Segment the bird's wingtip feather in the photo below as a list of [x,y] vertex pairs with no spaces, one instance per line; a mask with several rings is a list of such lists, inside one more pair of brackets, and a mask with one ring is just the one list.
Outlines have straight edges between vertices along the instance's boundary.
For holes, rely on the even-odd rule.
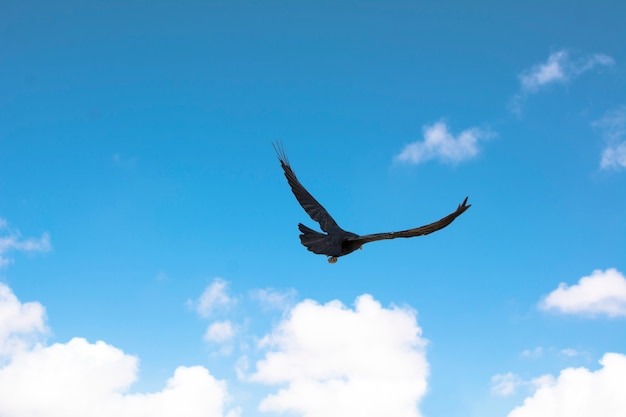
[[287,166],[289,166],[289,162],[281,140],[277,140],[271,144],[278,158],[281,163]]

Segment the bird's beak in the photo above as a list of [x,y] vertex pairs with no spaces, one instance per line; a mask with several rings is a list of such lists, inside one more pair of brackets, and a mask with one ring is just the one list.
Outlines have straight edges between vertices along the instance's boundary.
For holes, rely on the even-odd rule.
[[362,250],[362,246],[361,247],[360,245],[359,250]]

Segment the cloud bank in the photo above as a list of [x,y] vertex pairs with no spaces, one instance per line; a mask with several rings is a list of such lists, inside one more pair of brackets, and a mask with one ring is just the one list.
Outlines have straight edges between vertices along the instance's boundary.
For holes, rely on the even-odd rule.
[[[243,355],[241,382],[262,384],[271,393],[263,398],[259,406],[260,412],[293,412],[304,417],[357,415],[365,417],[391,414],[400,417],[420,417],[418,406],[427,388],[428,365],[425,355],[426,342],[417,323],[415,310],[396,307],[384,308],[368,294],[356,298],[354,308],[349,308],[337,301],[321,304],[311,300],[300,302],[286,312],[270,333],[256,344],[263,355],[251,374],[245,375],[247,358]],[[109,417],[156,417],[178,415],[189,417],[238,417],[242,408],[232,405],[226,382],[215,378],[204,366],[179,366],[160,391],[146,393],[129,393],[138,376],[139,359],[103,341],[92,342],[77,336],[65,343],[47,344],[44,339],[47,334],[45,308],[38,302],[21,302],[7,285],[0,284],[0,413],[4,417]],[[228,320],[213,322],[207,329],[204,340],[224,347],[231,343],[236,332],[235,326]],[[208,294],[221,294],[226,284],[215,280],[208,288]],[[282,386],[275,393],[274,385]]]
[[626,279],[622,273],[612,268],[605,271],[596,270],[589,276],[582,277],[577,284],[569,286],[565,283],[560,283],[558,287],[544,298],[539,304],[539,308],[545,310],[556,310],[562,313],[568,314],[591,315],[606,315],[610,317],[626,317]]
[[226,382],[215,379],[206,368],[200,366],[178,367],[161,392],[129,394],[128,389],[137,378],[138,359],[102,341],[91,343],[82,338],[74,338],[66,343],[56,343],[49,346],[33,341],[45,331],[45,309],[38,302],[21,303],[6,285],[0,283],[0,393],[0,415],[4,417],[113,417],[170,417],[176,415],[190,417],[234,417],[239,413],[237,408],[226,413],[225,406],[228,396]]
[[354,309],[347,308],[337,300],[323,305],[311,300],[305,300],[294,307],[282,322],[262,340],[261,345],[271,349],[261,361],[257,362],[255,371],[249,379],[260,383],[283,386],[277,392],[264,398],[258,408],[263,412],[288,412],[307,417],[344,417],[350,415],[364,417],[388,415],[398,417],[415,417],[420,415],[417,406],[426,391],[428,366],[425,356],[426,341],[421,337],[421,329],[417,324],[414,310],[393,307],[386,310],[368,294],[356,298]]
[[414,164],[419,164],[434,159],[438,160],[445,163],[457,163],[475,157],[479,152],[479,142],[488,139],[494,135],[491,132],[474,127],[463,131],[456,137],[450,133],[448,127],[442,120],[431,125],[427,125],[423,127],[423,140],[414,142],[407,145],[394,159],[399,162]]

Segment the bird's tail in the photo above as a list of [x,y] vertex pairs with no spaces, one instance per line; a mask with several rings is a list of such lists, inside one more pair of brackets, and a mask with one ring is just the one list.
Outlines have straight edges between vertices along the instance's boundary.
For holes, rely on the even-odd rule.
[[326,249],[328,245],[327,241],[328,235],[316,231],[300,223],[298,227],[301,232],[300,237],[301,242],[308,250],[317,254],[326,254]]

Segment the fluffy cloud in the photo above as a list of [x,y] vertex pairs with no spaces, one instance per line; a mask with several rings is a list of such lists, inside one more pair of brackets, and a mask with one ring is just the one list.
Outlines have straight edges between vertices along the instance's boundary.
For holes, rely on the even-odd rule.
[[450,163],[457,163],[476,156],[479,152],[478,145],[479,141],[487,139],[493,136],[493,133],[477,128],[471,128],[463,131],[455,138],[449,131],[447,125],[441,121],[430,125],[423,126],[423,141],[417,141],[409,144],[395,157],[395,161],[417,164],[428,161],[432,159],[438,159],[443,162]]
[[572,58],[567,50],[561,50],[551,54],[548,58],[546,62],[536,64],[521,73],[518,77],[520,81],[520,92],[514,96],[510,104],[511,109],[518,114],[521,110],[521,104],[529,94],[535,93],[546,86],[558,83],[567,83],[585,72],[599,66],[611,66],[615,63],[612,57],[602,54],[597,54],[589,55],[578,58]]
[[622,106],[610,111],[602,118],[592,123],[592,126],[599,131],[600,131],[606,144],[602,154],[600,166],[604,169],[614,169],[618,170],[626,168],[626,106]]
[[6,256],[5,254],[11,251],[26,252],[46,252],[52,249],[51,247],[49,234],[45,233],[38,239],[35,238],[23,239],[20,232],[17,230],[9,230],[7,220],[0,218],[0,267],[6,266],[12,262],[12,259]]
[[189,300],[188,305],[193,306],[200,316],[207,318],[211,316],[216,309],[221,308],[226,308],[236,303],[235,299],[230,297],[227,292],[228,282],[221,278],[215,278],[212,283],[207,286],[196,303]]
[[[154,417],[178,415],[189,417],[222,417],[225,413],[224,406],[228,396],[225,382],[216,380],[204,367],[178,367],[162,391],[151,393],[127,394],[128,390],[137,377],[138,359],[102,341],[91,343],[81,338],[74,338],[67,343],[58,343],[48,346],[40,344],[30,345],[23,343],[14,344],[13,349],[5,350],[0,365],[0,415],[4,417],[106,417],[110,416],[129,417],[149,416]],[[20,303],[8,287],[2,285],[0,291],[0,346],[5,346],[8,342],[44,332],[44,308],[38,303]],[[239,413],[236,408],[228,413],[231,417]]]
[[417,405],[425,392],[427,384],[428,366],[425,356],[426,341],[422,338],[414,311],[395,307],[386,310],[368,294],[358,297],[353,310],[336,301],[321,305],[309,299],[296,305],[274,331],[262,340],[261,345],[272,349],[256,366],[256,371],[251,375],[250,380],[268,384],[287,384],[279,391],[264,398],[258,408],[265,412],[291,412],[307,417],[327,417],[355,415],[362,417],[389,415],[400,417],[419,417]]
[[602,368],[596,371],[591,371],[585,368],[568,368],[561,371],[558,379],[548,376],[536,379],[536,390],[533,395],[525,399],[524,403],[509,413],[507,417],[586,417],[590,416],[619,417],[626,415],[626,397],[624,389],[626,385],[626,355],[614,353],[606,353],[600,361]]
[[38,335],[42,335],[46,331],[45,324],[45,308],[38,302],[21,303],[13,293],[9,287],[4,284],[0,283],[0,357],[9,355],[19,350],[29,347]]
[[616,269],[612,268],[605,271],[596,270],[589,276],[582,277],[577,285],[570,286],[561,282],[558,287],[540,302],[539,307],[544,310],[554,309],[567,314],[576,314],[591,315],[604,314],[610,317],[626,316],[626,277]]

